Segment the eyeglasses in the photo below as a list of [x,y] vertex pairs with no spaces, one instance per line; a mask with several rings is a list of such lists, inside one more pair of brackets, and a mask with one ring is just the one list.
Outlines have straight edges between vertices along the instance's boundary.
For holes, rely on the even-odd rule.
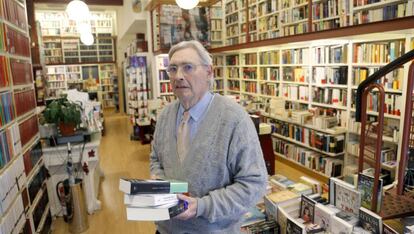
[[169,76],[176,76],[178,72],[179,68],[181,68],[183,74],[186,75],[190,75],[194,73],[198,65],[199,66],[206,66],[203,64],[199,64],[183,63],[185,64],[175,65],[169,65],[167,68],[167,72]]

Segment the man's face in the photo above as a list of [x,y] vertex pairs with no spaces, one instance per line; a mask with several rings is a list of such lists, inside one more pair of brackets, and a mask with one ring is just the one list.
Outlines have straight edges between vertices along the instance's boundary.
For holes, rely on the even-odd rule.
[[186,48],[175,52],[171,58],[169,68],[170,66],[170,78],[174,94],[179,98],[181,102],[186,103],[193,105],[199,101],[205,93],[209,90],[209,86],[208,81],[212,74],[212,70],[211,66],[207,66],[202,64],[200,59],[197,53],[194,49],[190,48]]

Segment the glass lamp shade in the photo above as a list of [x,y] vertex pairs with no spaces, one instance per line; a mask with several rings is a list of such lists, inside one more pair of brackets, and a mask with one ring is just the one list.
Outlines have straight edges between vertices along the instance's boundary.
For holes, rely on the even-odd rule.
[[77,30],[81,35],[86,34],[91,34],[91,26],[89,22],[78,22],[76,25]]
[[92,34],[90,33],[84,33],[86,34],[81,34],[80,39],[82,43],[88,46],[93,45],[94,41],[94,38]]
[[181,8],[184,9],[188,9],[186,10],[192,9],[197,6],[197,5],[199,2],[199,0],[176,0],[177,5]]
[[79,21],[89,19],[90,13],[87,4],[82,1],[78,0],[73,0],[67,5],[66,10],[66,12],[68,16],[68,18],[72,20]]

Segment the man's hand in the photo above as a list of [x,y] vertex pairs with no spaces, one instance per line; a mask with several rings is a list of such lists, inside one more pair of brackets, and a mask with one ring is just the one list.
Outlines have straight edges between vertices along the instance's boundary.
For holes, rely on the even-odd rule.
[[188,209],[184,212],[175,217],[175,218],[183,220],[187,220],[195,217],[197,212],[197,199],[194,199],[196,198],[185,196],[187,195],[178,194],[178,199],[183,200],[188,202]]

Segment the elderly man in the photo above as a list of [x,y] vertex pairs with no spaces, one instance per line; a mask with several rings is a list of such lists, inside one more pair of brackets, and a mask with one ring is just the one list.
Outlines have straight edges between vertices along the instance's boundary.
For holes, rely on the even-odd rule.
[[189,185],[189,196],[179,195],[179,199],[187,201],[189,205],[187,210],[178,216],[168,221],[157,222],[157,232],[164,234],[169,233],[240,233],[240,227],[239,220],[249,207],[253,206],[265,193],[267,175],[260,145],[255,128],[250,118],[243,108],[232,100],[210,91],[213,85],[213,73],[211,56],[198,41],[184,41],[172,47],[169,53],[170,63],[167,70],[170,78],[174,93],[178,100],[165,107],[157,122],[150,160],[151,174],[153,178],[173,179],[187,181]]

